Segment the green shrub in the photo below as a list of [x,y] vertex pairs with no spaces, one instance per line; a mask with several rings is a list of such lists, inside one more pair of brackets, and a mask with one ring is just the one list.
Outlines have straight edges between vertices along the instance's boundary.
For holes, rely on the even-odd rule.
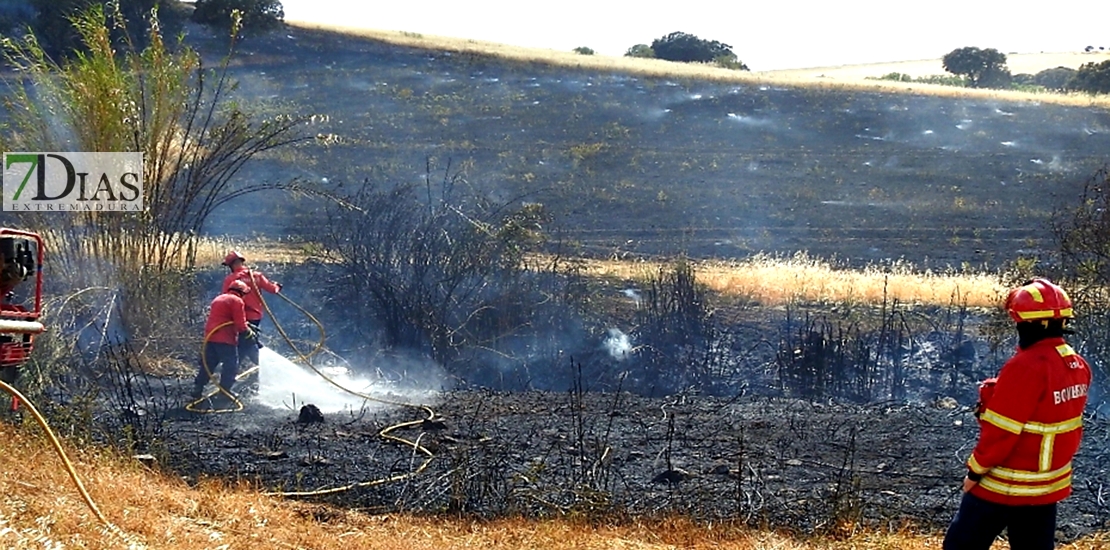
[[595,51],[589,47],[582,46],[576,47],[573,51],[578,54],[583,55],[594,55]]
[[197,238],[213,210],[234,197],[268,187],[233,180],[242,166],[254,157],[298,140],[302,119],[282,114],[266,120],[231,101],[227,60],[216,75],[222,85],[205,87],[200,55],[188,47],[164,44],[157,18],[149,20],[149,44],[143,49],[116,46],[110,33],[123,27],[119,11],[109,16],[96,4],[72,20],[87,53],[62,64],[50,60],[34,37],[2,42],[5,58],[25,79],[4,102],[11,131],[0,135],[0,146],[7,150],[143,151],[144,211],[143,216],[104,216],[94,212],[20,217],[23,225],[44,234],[57,275],[53,284],[62,292],[91,288],[114,288],[117,281],[126,281],[114,319],[139,345],[158,344],[179,337],[190,312],[184,310],[199,294],[189,281],[196,261]]
[[1089,63],[1083,64],[1067,83],[1067,89],[1083,92],[1090,94],[1105,94],[1110,93],[1110,61],[1104,61],[1100,63]]
[[867,77],[870,79],[891,81],[910,82],[914,81],[914,78],[908,74],[896,72],[892,72],[884,75],[880,77]]
[[868,77],[867,80],[880,80],[904,82],[911,82],[959,87],[967,87],[967,80],[963,77],[951,75],[929,75],[921,77],[913,77],[909,74],[896,72],[892,72],[879,77]]
[[719,67],[727,69],[745,71],[750,70],[748,66],[741,61],[733,54],[724,54],[717,57],[713,60],[713,64]]
[[648,44],[636,44],[628,49],[624,55],[628,57],[647,58],[655,58],[655,52]]
[[1038,85],[1048,90],[1063,91],[1067,89],[1067,85],[1077,72],[1076,70],[1068,67],[1058,66],[1060,67],[1042,70],[1033,76],[1033,82]]

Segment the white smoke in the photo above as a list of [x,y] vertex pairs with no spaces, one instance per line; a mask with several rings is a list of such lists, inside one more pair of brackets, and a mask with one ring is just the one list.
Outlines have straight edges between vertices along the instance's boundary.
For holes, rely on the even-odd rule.
[[608,331],[608,336],[604,342],[604,345],[612,357],[617,360],[621,361],[627,358],[632,350],[632,348],[629,336],[616,328],[610,328]]

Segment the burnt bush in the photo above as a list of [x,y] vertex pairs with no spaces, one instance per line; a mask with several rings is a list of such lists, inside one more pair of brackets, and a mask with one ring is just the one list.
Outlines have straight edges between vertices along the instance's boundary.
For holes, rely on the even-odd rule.
[[642,373],[631,381],[645,394],[670,394],[692,386],[710,391],[716,379],[713,375],[715,366],[724,358],[720,346],[715,346],[722,334],[713,322],[706,289],[698,284],[693,266],[686,261],[680,261],[673,266],[660,268],[649,280],[637,318],[637,328],[634,332],[635,341],[642,343],[635,354],[638,361],[637,371]]
[[448,367],[482,350],[511,360],[523,343],[541,334],[556,332],[580,301],[572,268],[557,255],[536,253],[549,241],[545,230],[550,218],[541,204],[494,200],[473,190],[461,173],[449,174],[449,170],[435,183],[429,174],[422,183],[385,184],[368,179],[350,191],[332,190],[320,224],[309,228],[309,238],[320,243],[327,268],[324,275],[325,303],[335,318],[347,320],[347,331],[383,348],[419,350]]
[[1080,336],[1079,350],[1091,364],[1098,380],[1102,383],[1110,377],[1110,309],[1106,305],[1110,299],[1110,209],[1110,167],[1104,167],[1086,180],[1080,197],[1072,206],[1058,210],[1053,216],[1053,229],[1059,252],[1058,276],[1073,300],[1077,317],[1071,326]]

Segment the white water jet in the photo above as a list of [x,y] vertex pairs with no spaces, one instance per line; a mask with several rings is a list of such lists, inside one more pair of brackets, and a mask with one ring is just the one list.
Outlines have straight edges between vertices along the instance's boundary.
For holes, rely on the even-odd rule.
[[[260,350],[259,359],[260,368],[258,393],[254,400],[259,403],[275,409],[299,409],[302,405],[312,403],[325,413],[347,410],[358,410],[364,407],[371,409],[380,408],[384,404],[373,401],[368,401],[334,386],[316,373],[289,360],[267,347]],[[345,367],[321,367],[316,367],[338,384],[353,391],[374,396],[381,393],[386,387],[376,387],[374,382],[366,378],[355,376]],[[395,397],[388,401],[397,401]]]

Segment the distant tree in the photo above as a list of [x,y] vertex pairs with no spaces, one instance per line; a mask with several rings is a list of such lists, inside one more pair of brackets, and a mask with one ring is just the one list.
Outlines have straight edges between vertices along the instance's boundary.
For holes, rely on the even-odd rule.
[[1076,70],[1068,67],[1059,66],[1059,67],[1044,70],[1037,73],[1033,78],[1033,82],[1038,85],[1050,90],[1062,91],[1066,89],[1068,83],[1076,73]]
[[223,29],[229,29],[233,26],[232,13],[237,9],[241,15],[240,29],[242,33],[248,34],[268,31],[278,28],[283,24],[284,16],[283,6],[279,0],[196,0],[192,20],[199,23]]
[[944,69],[953,74],[965,76],[972,87],[980,88],[987,87],[1003,87],[1008,86],[1011,78],[1006,63],[1006,55],[993,48],[982,49],[975,47],[962,47],[954,50],[945,55],[942,60]]
[[1035,80],[1035,75],[1028,73],[1018,73],[1011,76],[1011,86],[1014,88],[1023,88],[1027,87],[1038,86]]
[[1087,63],[1082,65],[1076,72],[1066,85],[1067,89],[1092,94],[1105,94],[1110,93],[1110,60],[1099,63]]
[[583,46],[577,47],[572,51],[581,55],[594,55],[595,51],[591,48]]
[[650,47],[654,52],[657,58],[673,61],[690,62],[711,62],[723,55],[735,56],[729,45],[716,41],[703,40],[694,35],[681,32],[674,32],[653,41]]
[[628,57],[647,58],[652,58],[656,57],[654,50],[648,44],[636,44],[628,49],[624,55]]

